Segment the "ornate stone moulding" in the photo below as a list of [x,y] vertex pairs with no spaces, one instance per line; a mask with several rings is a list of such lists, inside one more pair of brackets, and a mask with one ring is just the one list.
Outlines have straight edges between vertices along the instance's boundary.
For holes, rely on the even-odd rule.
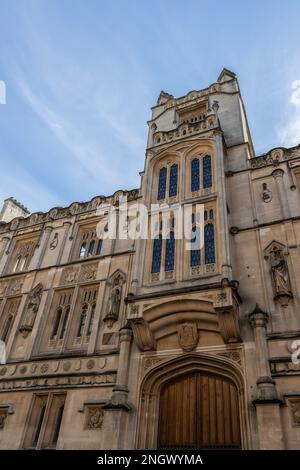
[[240,332],[238,318],[238,307],[239,301],[237,296],[231,286],[225,286],[220,289],[200,297],[196,295],[191,295],[176,297],[147,305],[139,306],[139,310],[129,313],[129,319],[133,332],[135,340],[140,350],[145,351],[155,350],[157,346],[157,341],[167,335],[175,334],[178,338],[179,347],[186,351],[191,351],[197,347],[199,336],[202,330],[212,331],[221,335],[225,343],[235,343],[240,341]]
[[264,155],[252,158],[250,161],[250,167],[254,169],[258,168],[262,168],[268,166],[278,166],[281,162],[289,160],[295,158],[300,157],[300,145],[295,147],[287,149],[283,147],[275,148],[268,153]]
[[78,214],[95,210],[99,204],[104,202],[106,203],[115,204],[120,194],[127,196],[127,201],[136,200],[139,196],[139,189],[133,189],[128,191],[124,190],[120,190],[109,196],[97,196],[86,202],[74,202],[69,206],[65,208],[59,207],[54,207],[45,213],[41,212],[36,212],[25,218],[20,217],[14,218],[11,222],[0,225],[0,234],[10,230],[14,230],[59,219],[71,217]]
[[74,374],[95,374],[99,373],[103,374],[103,371],[114,371],[115,367],[114,362],[105,357],[94,356],[94,357],[57,359],[52,359],[30,362],[22,362],[18,364],[12,364],[8,363],[0,367],[0,383],[9,379],[17,380],[20,379],[38,379],[42,377],[53,377]]

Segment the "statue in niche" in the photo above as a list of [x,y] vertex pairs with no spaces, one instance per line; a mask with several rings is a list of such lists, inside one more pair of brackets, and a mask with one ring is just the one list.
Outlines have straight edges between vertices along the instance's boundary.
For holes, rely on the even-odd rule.
[[292,296],[290,283],[287,263],[285,258],[281,249],[275,246],[270,253],[270,258],[272,278],[275,295],[275,299],[280,300],[282,306],[286,307],[288,305],[289,299]]
[[122,285],[123,281],[121,275],[119,275],[113,280],[109,301],[109,306],[108,313],[104,319],[105,322],[107,322],[108,327],[111,328],[114,322],[118,320],[121,300],[122,289]]
[[281,250],[276,247],[274,247],[270,254],[271,264],[272,273],[275,291],[276,294],[290,292],[290,288],[288,272],[287,264]]
[[57,231],[54,235],[54,236],[50,244],[50,249],[53,250],[57,247],[58,243],[58,234]]
[[25,338],[31,330],[32,330],[42,297],[43,287],[41,283],[38,283],[32,290],[29,294],[26,307],[26,313],[23,322],[19,330]]

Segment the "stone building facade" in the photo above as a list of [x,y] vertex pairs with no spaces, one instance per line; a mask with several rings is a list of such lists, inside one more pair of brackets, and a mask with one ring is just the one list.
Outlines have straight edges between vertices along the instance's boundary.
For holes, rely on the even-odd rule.
[[[298,449],[300,440],[300,367],[297,352],[300,342],[300,148],[276,148],[261,157],[255,155],[236,75],[224,69],[215,83],[200,91],[192,91],[179,99],[162,91],[150,118],[145,163],[139,190],[119,191],[108,197],[98,196],[88,202],[31,214],[13,198],[5,201],[0,220],[0,338],[5,346],[6,359],[0,366],[0,449],[207,449],[230,448],[255,449]],[[125,196],[130,208],[143,203],[150,212],[151,204],[164,203],[175,209],[189,204],[192,209],[199,203],[203,209],[203,247],[187,252],[184,240],[174,237],[174,218],[169,219],[167,240],[160,233],[162,222],[159,214],[157,238],[99,238],[97,230],[99,222],[107,229],[108,208],[112,206],[120,222],[120,199]]]

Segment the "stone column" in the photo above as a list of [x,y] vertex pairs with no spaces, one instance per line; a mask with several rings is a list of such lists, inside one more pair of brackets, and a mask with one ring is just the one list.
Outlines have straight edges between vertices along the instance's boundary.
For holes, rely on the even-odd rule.
[[117,376],[116,380],[116,384],[113,390],[111,400],[103,406],[104,408],[111,409],[121,408],[125,409],[129,411],[131,409],[127,401],[128,395],[128,372],[129,368],[130,352],[132,337],[132,331],[130,327],[126,326],[121,328],[119,333],[120,337],[120,345],[119,360]]
[[68,236],[69,230],[72,225],[73,224],[69,221],[65,221],[64,223],[63,221],[63,227],[65,228],[63,236],[63,240],[62,240],[57,259],[57,264],[60,264],[62,259],[63,253],[65,248],[66,242]]
[[268,351],[266,337],[266,328],[269,317],[267,313],[262,311],[257,304],[255,308],[249,316],[249,321],[254,331],[254,335],[256,350],[256,360],[258,377],[256,382],[257,388],[257,396],[253,403],[256,408],[258,426],[259,444],[261,450],[265,450],[276,449],[280,450],[284,449],[283,431],[282,429],[280,411],[281,401],[278,397],[275,382],[271,376],[268,358]]
[[282,169],[278,168],[279,169],[274,170],[272,174],[275,180],[281,208],[282,218],[289,218],[290,216],[289,204],[288,203],[286,192],[283,179],[284,172]]
[[51,232],[52,232],[53,228],[52,226],[46,226],[44,230],[44,232],[41,250],[37,263],[37,268],[38,270],[41,266],[48,244]]

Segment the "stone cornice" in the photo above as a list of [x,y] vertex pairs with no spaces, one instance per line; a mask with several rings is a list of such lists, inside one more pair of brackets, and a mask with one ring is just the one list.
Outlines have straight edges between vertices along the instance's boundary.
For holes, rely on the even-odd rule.
[[138,199],[140,195],[140,189],[133,189],[127,191],[119,190],[110,196],[96,196],[89,201],[85,202],[74,202],[67,207],[55,207],[46,212],[36,212],[25,218],[19,217],[14,218],[11,222],[0,224],[0,234],[34,225],[41,224],[55,220],[73,217],[79,214],[91,212],[95,211],[99,205],[104,203],[109,204],[116,205],[120,197],[127,196],[127,200],[130,201]]

